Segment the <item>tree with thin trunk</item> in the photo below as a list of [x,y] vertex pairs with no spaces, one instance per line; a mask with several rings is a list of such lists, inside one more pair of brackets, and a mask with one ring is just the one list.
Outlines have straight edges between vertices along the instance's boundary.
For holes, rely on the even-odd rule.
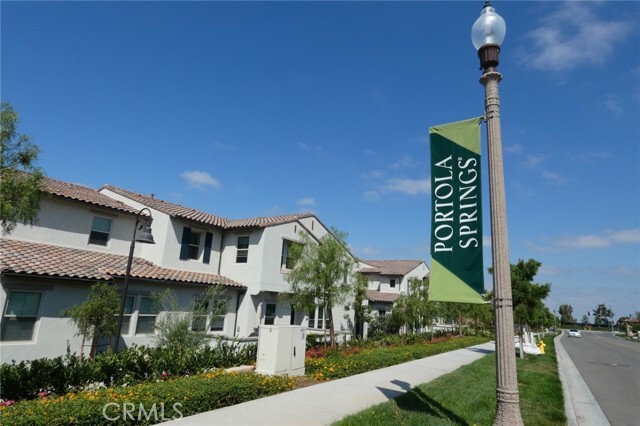
[[[304,231],[300,231],[301,244],[292,246],[295,263],[290,273],[284,277],[289,285],[294,304],[302,308],[315,309],[316,304],[325,311],[323,317],[326,322],[327,314],[330,318],[330,334],[331,348],[335,347],[336,342],[335,335],[333,308],[346,303],[353,293],[355,268],[355,260],[347,249],[346,240],[347,234],[336,229],[332,228],[330,233],[317,240]],[[326,344],[326,327],[323,326],[325,335],[325,346]]]
[[40,149],[28,136],[18,133],[17,128],[19,118],[18,114],[8,102],[1,102],[0,122],[1,126],[0,137],[0,225],[4,233],[11,233],[18,222],[31,223],[36,219],[39,212],[40,190],[44,177],[40,169],[35,164]]
[[[84,347],[87,340],[91,341],[89,357],[93,357],[95,353],[98,338],[102,336],[111,336],[115,333],[117,326],[117,316],[119,312],[119,299],[117,291],[113,285],[103,282],[98,282],[91,286],[88,298],[85,302],[75,305],[70,308],[61,311],[61,316],[70,318],[78,330],[77,335],[82,336],[82,342],[80,350],[80,358],[82,359],[84,352]],[[109,338],[109,350],[111,344]]]

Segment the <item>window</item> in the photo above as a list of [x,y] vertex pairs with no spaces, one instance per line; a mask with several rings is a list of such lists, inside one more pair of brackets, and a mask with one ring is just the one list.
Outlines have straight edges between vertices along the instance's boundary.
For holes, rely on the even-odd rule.
[[156,305],[154,301],[151,297],[140,297],[140,304],[138,312],[138,318],[136,326],[136,334],[154,334],[155,321],[157,316],[157,310]]
[[295,265],[297,258],[299,254],[299,248],[300,244],[292,241],[284,240],[283,243],[281,258],[281,268],[289,269],[293,269]]
[[41,297],[41,293],[34,292],[11,291],[9,296],[2,322],[3,322],[0,341],[29,341],[33,339],[33,333],[36,321],[37,321]]
[[213,313],[211,318],[211,322],[210,331],[224,331],[224,326],[226,315],[227,302],[224,300],[214,300],[214,306]]
[[112,221],[111,219],[98,216],[94,216],[91,230],[89,238],[89,244],[92,244],[106,246],[108,242],[111,228]]
[[391,288],[395,288],[396,284],[396,280],[395,279],[391,279],[390,282],[390,286]]
[[322,305],[318,305],[315,309],[311,310],[309,317],[309,322],[308,327],[313,328],[322,329],[323,327],[330,330],[331,324],[330,314],[331,313],[327,312],[327,318],[324,317],[325,311],[324,307]]
[[295,307],[292,303],[291,307],[290,316],[290,325],[295,325]]
[[226,317],[227,301],[225,300],[215,300],[213,304],[213,310],[209,310],[209,300],[196,300],[191,330],[196,331],[207,331],[207,324],[209,324],[209,331],[223,331]]
[[265,310],[264,324],[267,325],[274,325],[276,314],[276,304],[274,303],[266,303]]
[[208,313],[208,300],[195,300],[194,312],[191,330],[194,331],[205,331],[206,329]]
[[383,309],[382,309],[378,311],[379,316],[384,316],[386,315],[386,311]]
[[199,233],[191,232],[189,238],[188,249],[188,253],[187,255],[188,259],[192,259],[197,260],[199,257],[199,250],[201,234]]
[[237,250],[236,263],[247,263],[248,259],[249,236],[239,236],[237,240]]
[[130,327],[131,319],[133,311],[134,300],[135,300],[133,296],[127,296],[125,302],[125,306],[122,324],[121,330],[120,331],[121,335],[130,335]]

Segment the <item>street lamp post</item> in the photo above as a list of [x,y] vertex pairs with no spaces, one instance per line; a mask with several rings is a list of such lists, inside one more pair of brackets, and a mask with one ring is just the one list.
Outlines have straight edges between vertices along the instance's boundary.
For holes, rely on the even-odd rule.
[[[137,214],[127,263],[121,300],[116,333],[114,347],[114,353],[118,352],[120,338],[128,289],[133,258],[135,245],[136,242],[151,244],[155,244],[151,230],[151,221],[152,223],[151,211],[145,207],[140,210]],[[144,218],[141,216],[144,211],[148,212],[149,216]]]
[[513,305],[508,240],[503,164],[502,154],[498,84],[502,77],[498,70],[500,46],[506,33],[506,26],[503,18],[496,14],[494,9],[487,0],[480,16],[472,26],[472,41],[480,59],[480,64],[483,71],[480,81],[485,88],[485,118],[487,127],[492,245],[494,304],[496,331],[496,361],[497,383],[496,389],[497,409],[494,425],[507,425],[512,426],[523,425],[519,405],[519,396],[517,380],[514,341]]

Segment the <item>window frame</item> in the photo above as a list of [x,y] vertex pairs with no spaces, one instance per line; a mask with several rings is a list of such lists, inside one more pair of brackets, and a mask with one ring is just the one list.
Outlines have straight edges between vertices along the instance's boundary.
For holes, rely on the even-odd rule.
[[[209,324],[207,328],[208,332],[218,333],[220,332],[224,332],[228,310],[228,300],[217,299],[213,301],[214,303],[214,308],[212,309],[218,310],[218,305],[224,303],[226,306],[224,313],[215,316],[211,313],[209,313]],[[222,323],[220,327],[215,326],[220,322]]]
[[[34,342],[36,338],[37,325],[41,315],[41,310],[44,291],[22,290],[23,289],[15,290],[11,289],[8,291],[2,316],[2,327],[0,331],[0,341],[3,343]],[[11,296],[17,293],[21,293],[38,294],[38,300],[35,315],[26,315],[8,314],[8,309],[10,308]],[[16,339],[6,339],[6,329],[8,324],[10,324],[11,319],[17,319],[20,318],[32,318],[33,321],[30,327],[31,329],[30,337],[27,339],[20,338]],[[21,329],[19,333],[23,333]]]
[[[248,263],[248,258],[250,242],[250,235],[238,235],[236,242],[236,263]],[[242,248],[240,243],[242,238],[243,243]],[[246,248],[244,242],[246,238]]]
[[[104,246],[104,247],[108,246],[110,239],[113,227],[113,218],[108,217],[103,215],[94,214],[92,220],[91,226],[88,239],[88,244],[93,245]],[[109,223],[109,229],[107,232],[95,228],[96,219],[108,221]],[[105,235],[106,233],[106,239],[96,239],[93,233]]]
[[[277,317],[277,303],[275,302],[265,302],[265,307],[263,320],[263,324],[266,325],[275,325],[275,321]],[[273,306],[273,315],[267,315],[269,311],[269,306]]]
[[286,270],[292,270],[295,265],[295,263],[291,256],[291,249],[297,244],[302,246],[302,243],[284,238],[283,243],[281,255],[281,269]]
[[[202,232],[198,232],[191,230],[189,236],[189,240],[187,244],[187,260],[198,260],[200,256],[200,247],[202,238]],[[197,241],[193,242],[195,238]]]
[[331,327],[331,320],[329,311],[327,309],[326,312],[327,314],[325,319],[325,310],[323,304],[319,304],[309,313],[308,328],[313,329],[322,330],[327,329],[328,331]]
[[[136,317],[135,330],[134,335],[138,336],[145,335],[151,335],[155,334],[155,323],[157,319],[159,312],[152,297],[143,295],[138,295],[137,313]],[[140,319],[142,318],[146,319],[149,318],[153,318],[153,325],[151,331],[139,331],[141,322]],[[143,299],[148,299],[151,303],[152,308],[151,310],[156,312],[141,312],[142,308]]]

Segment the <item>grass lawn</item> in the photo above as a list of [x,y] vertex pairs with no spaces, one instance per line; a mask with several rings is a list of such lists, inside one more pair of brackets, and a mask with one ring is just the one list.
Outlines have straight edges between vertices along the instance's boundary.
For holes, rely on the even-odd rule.
[[[489,355],[452,373],[413,389],[403,396],[371,408],[337,422],[338,426],[367,425],[491,425],[494,419],[496,402],[495,397],[496,378],[495,367],[495,355]],[[566,419],[561,385],[558,373],[555,349],[552,336],[544,339],[546,346],[546,355],[536,357],[528,356],[523,360],[517,358],[517,366],[520,397],[520,408],[525,425],[566,425]]]

